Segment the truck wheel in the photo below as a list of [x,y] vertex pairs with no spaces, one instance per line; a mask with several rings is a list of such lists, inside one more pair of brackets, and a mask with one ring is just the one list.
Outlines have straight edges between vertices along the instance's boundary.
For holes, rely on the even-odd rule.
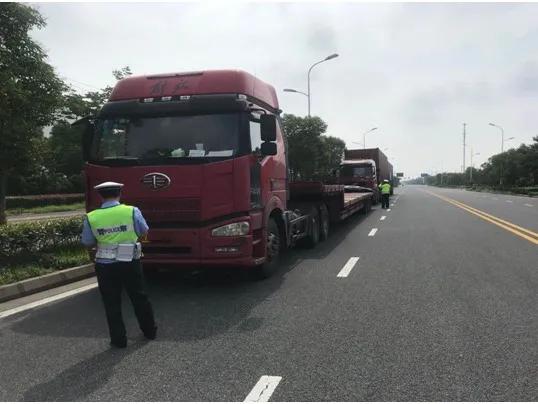
[[310,216],[310,230],[311,230],[310,234],[306,237],[305,241],[307,247],[312,248],[319,243],[320,239],[320,216],[316,207],[311,209],[309,216]]
[[276,221],[271,217],[268,222],[267,233],[266,259],[265,263],[257,267],[255,271],[256,278],[261,279],[267,279],[278,269],[282,248],[280,232]]
[[324,203],[320,207],[320,241],[324,241],[328,238],[329,234],[330,223],[329,214],[327,207]]

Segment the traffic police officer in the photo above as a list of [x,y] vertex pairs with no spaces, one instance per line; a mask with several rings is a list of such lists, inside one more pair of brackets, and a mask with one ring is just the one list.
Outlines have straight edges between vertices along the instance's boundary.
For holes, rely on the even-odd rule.
[[88,247],[96,246],[95,266],[99,288],[104,304],[112,345],[119,348],[123,348],[127,346],[126,332],[122,316],[121,305],[121,293],[124,286],[132,303],[141,330],[147,339],[155,339],[157,329],[154,319],[153,310],[145,290],[140,258],[141,254],[141,246],[137,239],[147,234],[149,228],[139,209],[119,202],[122,184],[114,182],[105,182],[94,187],[103,199],[101,207],[87,214],[83,224],[82,243]]
[[379,186],[380,192],[381,190],[382,204],[382,208],[384,209],[388,209],[389,207],[389,201],[391,185],[387,179],[385,179]]

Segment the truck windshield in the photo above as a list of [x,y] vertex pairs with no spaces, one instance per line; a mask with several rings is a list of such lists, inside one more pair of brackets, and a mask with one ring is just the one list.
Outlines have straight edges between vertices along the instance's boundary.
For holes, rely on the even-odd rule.
[[354,166],[344,165],[341,171],[343,176],[364,177],[368,177],[374,175],[373,171],[372,166]]
[[219,159],[230,158],[240,153],[240,125],[241,120],[239,114],[213,114],[209,115],[179,116],[132,118],[121,118],[107,119],[97,122],[96,133],[92,150],[92,160],[99,162],[125,162],[129,163],[140,162],[147,163],[180,160],[200,161],[210,159]]

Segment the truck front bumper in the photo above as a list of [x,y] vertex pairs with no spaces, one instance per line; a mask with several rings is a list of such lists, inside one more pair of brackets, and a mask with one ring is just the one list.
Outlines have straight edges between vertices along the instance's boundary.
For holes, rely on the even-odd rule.
[[249,234],[242,236],[222,236],[216,237],[211,235],[212,230],[219,226],[242,221],[251,223],[250,216],[243,216],[204,227],[180,228],[154,228],[150,229],[147,239],[143,244],[143,263],[152,266],[163,266],[175,268],[220,267],[251,267],[264,263],[264,258],[254,258],[255,246],[261,241],[254,236],[257,232],[250,230]]

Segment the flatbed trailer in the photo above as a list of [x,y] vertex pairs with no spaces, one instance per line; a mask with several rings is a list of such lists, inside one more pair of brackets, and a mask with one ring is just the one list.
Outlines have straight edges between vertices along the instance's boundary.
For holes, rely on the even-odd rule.
[[366,190],[357,193],[356,187],[347,187],[343,185],[329,185],[318,182],[305,182],[292,182],[289,186],[290,191],[289,210],[285,212],[287,235],[287,243],[289,247],[294,246],[300,239],[305,239],[311,247],[328,237],[330,226],[346,219],[359,211],[366,213],[370,211],[373,201],[373,193]]

